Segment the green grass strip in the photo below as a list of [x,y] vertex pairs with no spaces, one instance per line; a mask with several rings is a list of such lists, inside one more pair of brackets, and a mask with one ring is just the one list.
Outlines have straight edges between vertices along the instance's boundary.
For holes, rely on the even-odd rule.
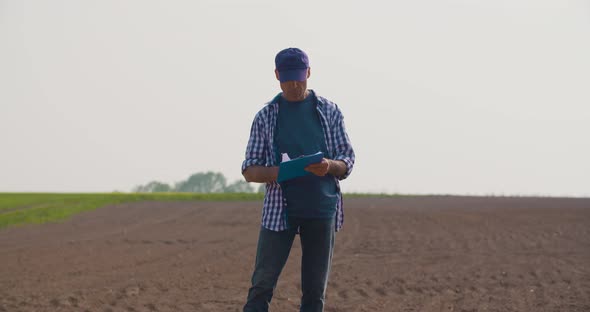
[[47,204],[56,201],[62,201],[71,198],[75,198],[80,197],[80,194],[60,194],[38,193],[0,193],[0,212],[7,210],[12,210],[17,209],[22,207],[24,208],[38,205]]
[[[262,200],[264,195],[259,193],[209,193],[205,194],[191,193],[0,193],[0,229],[10,226],[29,224],[39,224],[67,219],[75,214],[114,204],[143,201],[239,201]],[[352,193],[344,194],[345,198],[366,197],[387,197],[406,196],[397,194],[372,194]]]
[[261,200],[264,195],[255,193],[217,193],[205,194],[183,193],[100,193],[78,194],[44,193],[0,193],[0,228],[11,226],[27,224],[36,224],[64,220],[78,213],[110,205],[129,202],[148,201],[234,201]]

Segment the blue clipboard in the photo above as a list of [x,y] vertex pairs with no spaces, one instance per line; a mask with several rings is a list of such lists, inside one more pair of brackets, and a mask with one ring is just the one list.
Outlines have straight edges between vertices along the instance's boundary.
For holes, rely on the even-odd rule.
[[321,162],[324,156],[322,152],[319,152],[311,155],[307,155],[296,158],[280,163],[279,167],[279,171],[277,181],[279,183],[295,178],[310,175],[314,173],[305,171],[304,168],[311,164]]

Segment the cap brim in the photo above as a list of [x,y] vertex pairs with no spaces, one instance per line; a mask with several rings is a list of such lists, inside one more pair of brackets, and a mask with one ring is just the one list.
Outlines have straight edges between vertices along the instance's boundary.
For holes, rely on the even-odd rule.
[[293,81],[303,81],[307,80],[307,68],[303,69],[299,69],[287,70],[279,71],[279,78],[280,82]]

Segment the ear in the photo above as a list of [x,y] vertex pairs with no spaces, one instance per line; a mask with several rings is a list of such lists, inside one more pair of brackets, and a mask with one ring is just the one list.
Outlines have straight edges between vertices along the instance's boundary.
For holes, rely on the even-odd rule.
[[275,73],[276,79],[280,81],[279,77],[279,73],[277,69],[275,69]]
[[307,78],[309,78],[311,73],[311,69],[312,68],[308,67],[307,72]]

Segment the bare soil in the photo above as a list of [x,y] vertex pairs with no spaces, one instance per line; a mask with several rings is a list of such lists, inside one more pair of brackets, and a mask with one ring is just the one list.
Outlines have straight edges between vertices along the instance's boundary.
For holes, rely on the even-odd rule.
[[[338,234],[325,311],[499,311],[541,311],[590,312],[590,199],[431,196],[426,197],[372,198],[345,199],[345,226]],[[262,204],[258,202],[145,202],[111,206],[80,214],[65,222],[0,229],[0,311],[216,311],[240,311],[246,297],[253,266]],[[297,311],[300,294],[300,244],[296,242],[271,304],[271,311]]]

